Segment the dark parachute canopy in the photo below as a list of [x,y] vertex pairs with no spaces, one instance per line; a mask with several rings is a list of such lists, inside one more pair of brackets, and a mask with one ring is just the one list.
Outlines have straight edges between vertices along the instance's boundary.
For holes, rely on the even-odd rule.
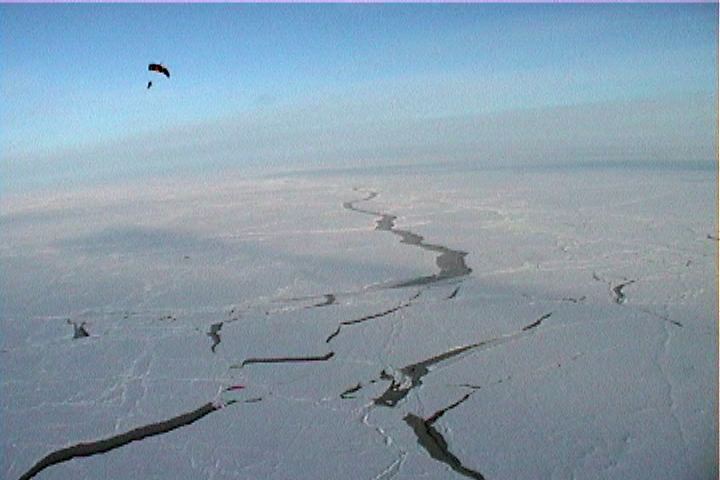
[[169,70],[165,67],[163,65],[154,63],[150,63],[148,66],[148,70],[163,74],[168,78],[170,78],[170,74]]

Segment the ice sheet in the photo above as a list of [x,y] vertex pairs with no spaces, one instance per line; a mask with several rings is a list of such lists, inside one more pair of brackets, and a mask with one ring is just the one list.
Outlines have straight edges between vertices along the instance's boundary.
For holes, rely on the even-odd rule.
[[[2,296],[2,422],[3,478],[19,478],[48,455],[79,444],[117,443],[126,433],[165,430],[95,454],[47,465],[36,478],[366,478],[644,478],[717,478],[717,180],[715,172],[650,169],[420,170],[410,168],[368,173],[334,171],[252,178],[226,175],[213,181],[174,180],[153,184],[4,199],[1,222]],[[209,404],[214,407],[190,423],[187,415]],[[81,326],[89,336],[75,335]]]

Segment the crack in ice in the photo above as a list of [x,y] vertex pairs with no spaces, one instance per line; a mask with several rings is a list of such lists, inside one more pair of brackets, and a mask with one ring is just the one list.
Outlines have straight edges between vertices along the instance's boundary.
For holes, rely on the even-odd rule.
[[88,443],[80,443],[54,451],[44,457],[20,477],[19,480],[29,480],[48,467],[79,457],[86,457],[104,453],[124,446],[135,441],[139,441],[152,436],[160,435],[191,424],[220,408],[220,407],[212,403],[208,403],[195,410],[185,413],[164,421],[149,424],[111,437]]
[[363,209],[355,206],[356,203],[368,201],[374,199],[379,193],[371,191],[366,197],[358,200],[343,203],[344,208],[360,213],[380,217],[376,221],[376,230],[387,231],[401,237],[401,243],[409,244],[426,250],[435,252],[439,254],[436,258],[436,264],[439,269],[438,273],[400,282],[394,284],[393,288],[399,288],[424,285],[453,278],[469,275],[473,270],[466,265],[464,258],[468,253],[452,249],[445,246],[425,242],[424,237],[408,230],[398,229],[395,225],[398,216],[390,214]]
[[460,459],[450,452],[448,443],[442,435],[433,425],[436,421],[446,413],[463,403],[473,394],[471,392],[449,406],[437,411],[426,420],[409,412],[403,419],[413,430],[417,438],[418,442],[427,452],[432,458],[449,466],[451,469],[464,476],[478,480],[484,480],[485,477],[480,473],[465,466]]

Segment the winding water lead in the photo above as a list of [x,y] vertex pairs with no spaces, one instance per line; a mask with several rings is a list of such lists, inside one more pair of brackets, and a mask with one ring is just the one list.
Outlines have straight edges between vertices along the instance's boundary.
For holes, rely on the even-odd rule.
[[397,216],[380,212],[359,208],[354,204],[374,199],[379,193],[370,191],[365,198],[343,203],[343,207],[356,212],[379,217],[376,221],[376,230],[390,232],[400,237],[402,243],[419,247],[425,250],[437,252],[436,262],[439,272],[434,274],[403,281],[392,286],[396,288],[425,285],[440,281],[469,275],[473,270],[465,264],[465,257],[469,253],[459,250],[455,250],[442,245],[426,243],[422,236],[410,231],[396,228],[395,223]]

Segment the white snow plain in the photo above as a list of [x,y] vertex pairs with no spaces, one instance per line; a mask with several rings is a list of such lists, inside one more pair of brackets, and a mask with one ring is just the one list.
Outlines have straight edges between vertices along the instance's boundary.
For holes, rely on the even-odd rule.
[[237,175],[5,197],[0,217],[2,276],[1,361],[3,478],[18,479],[49,454],[74,445],[112,439],[125,432],[173,419],[213,402],[211,411],[194,422],[89,456],[79,456],[38,469],[36,479],[148,478],[166,479],[443,479],[447,478],[526,479],[712,479],[718,477],[717,171],[661,168],[479,169],[439,167],[311,172],[252,178]]

